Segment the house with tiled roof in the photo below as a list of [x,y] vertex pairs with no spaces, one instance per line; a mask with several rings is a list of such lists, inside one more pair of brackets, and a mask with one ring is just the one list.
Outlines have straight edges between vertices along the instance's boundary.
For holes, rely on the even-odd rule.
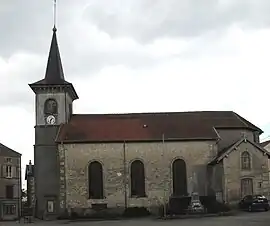
[[[260,143],[261,146],[269,153],[270,153],[270,140],[265,140],[265,141]],[[268,172],[269,178],[270,181],[270,159],[268,159],[268,170],[269,174]],[[270,192],[270,183],[268,187],[268,192]]]
[[56,31],[54,27],[45,78],[29,85],[36,95],[36,117],[34,155],[35,204],[37,216],[41,218],[53,218],[65,213],[74,211],[79,214],[90,213],[94,209],[99,208],[114,209],[121,212],[130,207],[146,207],[151,211],[173,196],[189,196],[194,193],[204,196],[209,195],[215,196],[222,201],[229,203],[238,202],[241,197],[250,194],[258,194],[265,193],[270,178],[266,176],[269,153],[259,144],[259,137],[264,131],[233,111],[208,111],[186,112],[111,114],[73,114],[73,101],[79,98],[72,83],[65,80],[64,74],[57,42]]
[[14,220],[18,219],[20,215],[21,203],[20,196],[21,198],[21,174],[20,176],[21,168],[21,154],[15,151],[1,143],[0,144],[0,220]]

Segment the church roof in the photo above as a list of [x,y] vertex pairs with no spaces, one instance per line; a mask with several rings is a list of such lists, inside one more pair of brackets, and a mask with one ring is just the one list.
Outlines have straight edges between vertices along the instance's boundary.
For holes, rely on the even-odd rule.
[[72,116],[68,124],[62,124],[55,142],[72,143],[101,142],[107,142],[158,141],[162,141],[162,134],[164,134],[165,140],[206,140],[217,139],[218,135],[215,128],[224,128],[231,129],[242,128],[257,131],[262,134],[262,130],[232,111],[204,111],[200,112],[182,112],[160,113],[142,113],[120,114],[76,114]]
[[6,146],[1,143],[0,144],[0,156],[11,157],[20,157],[21,155],[21,154],[13,150]]

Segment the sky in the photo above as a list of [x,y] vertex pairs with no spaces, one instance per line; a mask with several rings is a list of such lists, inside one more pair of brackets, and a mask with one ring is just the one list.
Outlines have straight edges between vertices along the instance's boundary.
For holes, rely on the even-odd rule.
[[[268,102],[269,95],[270,59],[270,0],[264,0],[106,0],[57,0],[57,35],[66,79],[73,84],[80,98],[74,102],[74,113],[110,113],[220,110],[233,110],[265,131],[260,139],[265,140],[270,136],[270,106]],[[35,113],[34,114],[35,96],[28,84],[39,80],[44,77],[52,33],[53,21],[53,0],[0,0],[0,82],[1,86],[0,105],[0,142],[22,154],[23,173],[28,162],[33,156]]]

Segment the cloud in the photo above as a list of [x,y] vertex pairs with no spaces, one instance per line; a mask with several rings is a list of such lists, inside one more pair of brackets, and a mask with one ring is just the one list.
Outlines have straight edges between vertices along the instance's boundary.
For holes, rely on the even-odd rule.
[[25,108],[29,109],[33,104],[29,101],[31,97],[31,93],[30,89],[27,84],[31,81],[35,81],[39,75],[41,78],[44,74],[43,70],[45,63],[45,57],[33,54],[26,53],[20,52],[22,53],[17,53],[13,55],[7,60],[0,58],[0,70],[1,86],[0,105],[3,106],[11,106],[16,105]]
[[131,0],[124,1],[118,0],[111,2],[103,0],[91,2],[84,12],[84,17],[88,22],[96,25],[101,30],[113,37],[126,36],[132,37],[141,42],[149,42],[160,37],[187,37],[191,37],[200,35],[208,31],[217,30],[221,30],[235,23],[241,24],[243,26],[252,28],[260,26],[268,26],[270,21],[268,15],[270,7],[270,3],[262,0],[253,1],[241,0],[237,1],[225,0],[210,0],[206,1],[188,0],[169,0],[165,1],[161,0],[139,0],[135,1]]
[[[215,1],[175,0],[127,0],[123,1],[87,0],[76,1],[67,0],[58,2],[58,28],[57,35],[66,79],[73,83],[80,97],[74,104],[75,113],[101,113],[206,110],[233,110],[267,131],[265,136],[269,135],[270,127],[270,108],[267,104],[270,67],[268,62],[270,58],[270,44],[269,11],[270,1],[230,0]],[[27,85],[44,77],[52,32],[52,2],[28,0],[26,4],[18,0],[0,2],[0,26],[5,32],[1,33],[0,52],[0,79],[1,89],[0,102],[1,118],[0,141],[23,154],[24,165],[33,157],[34,131],[34,104],[35,96]]]

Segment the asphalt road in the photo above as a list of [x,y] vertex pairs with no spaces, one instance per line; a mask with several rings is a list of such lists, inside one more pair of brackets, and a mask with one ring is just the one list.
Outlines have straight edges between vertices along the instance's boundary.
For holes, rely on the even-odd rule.
[[[65,221],[51,222],[42,222],[44,221],[37,222],[30,225],[38,225],[43,226],[47,225],[54,226],[66,225],[79,226],[174,226],[178,225],[185,226],[270,226],[270,210],[269,212],[247,213],[241,213],[235,216],[217,217],[210,217],[190,219],[165,220],[159,220],[143,219],[133,220],[113,221],[79,222],[69,222]],[[0,226],[7,226],[24,225],[23,223],[13,222],[0,222]]]

